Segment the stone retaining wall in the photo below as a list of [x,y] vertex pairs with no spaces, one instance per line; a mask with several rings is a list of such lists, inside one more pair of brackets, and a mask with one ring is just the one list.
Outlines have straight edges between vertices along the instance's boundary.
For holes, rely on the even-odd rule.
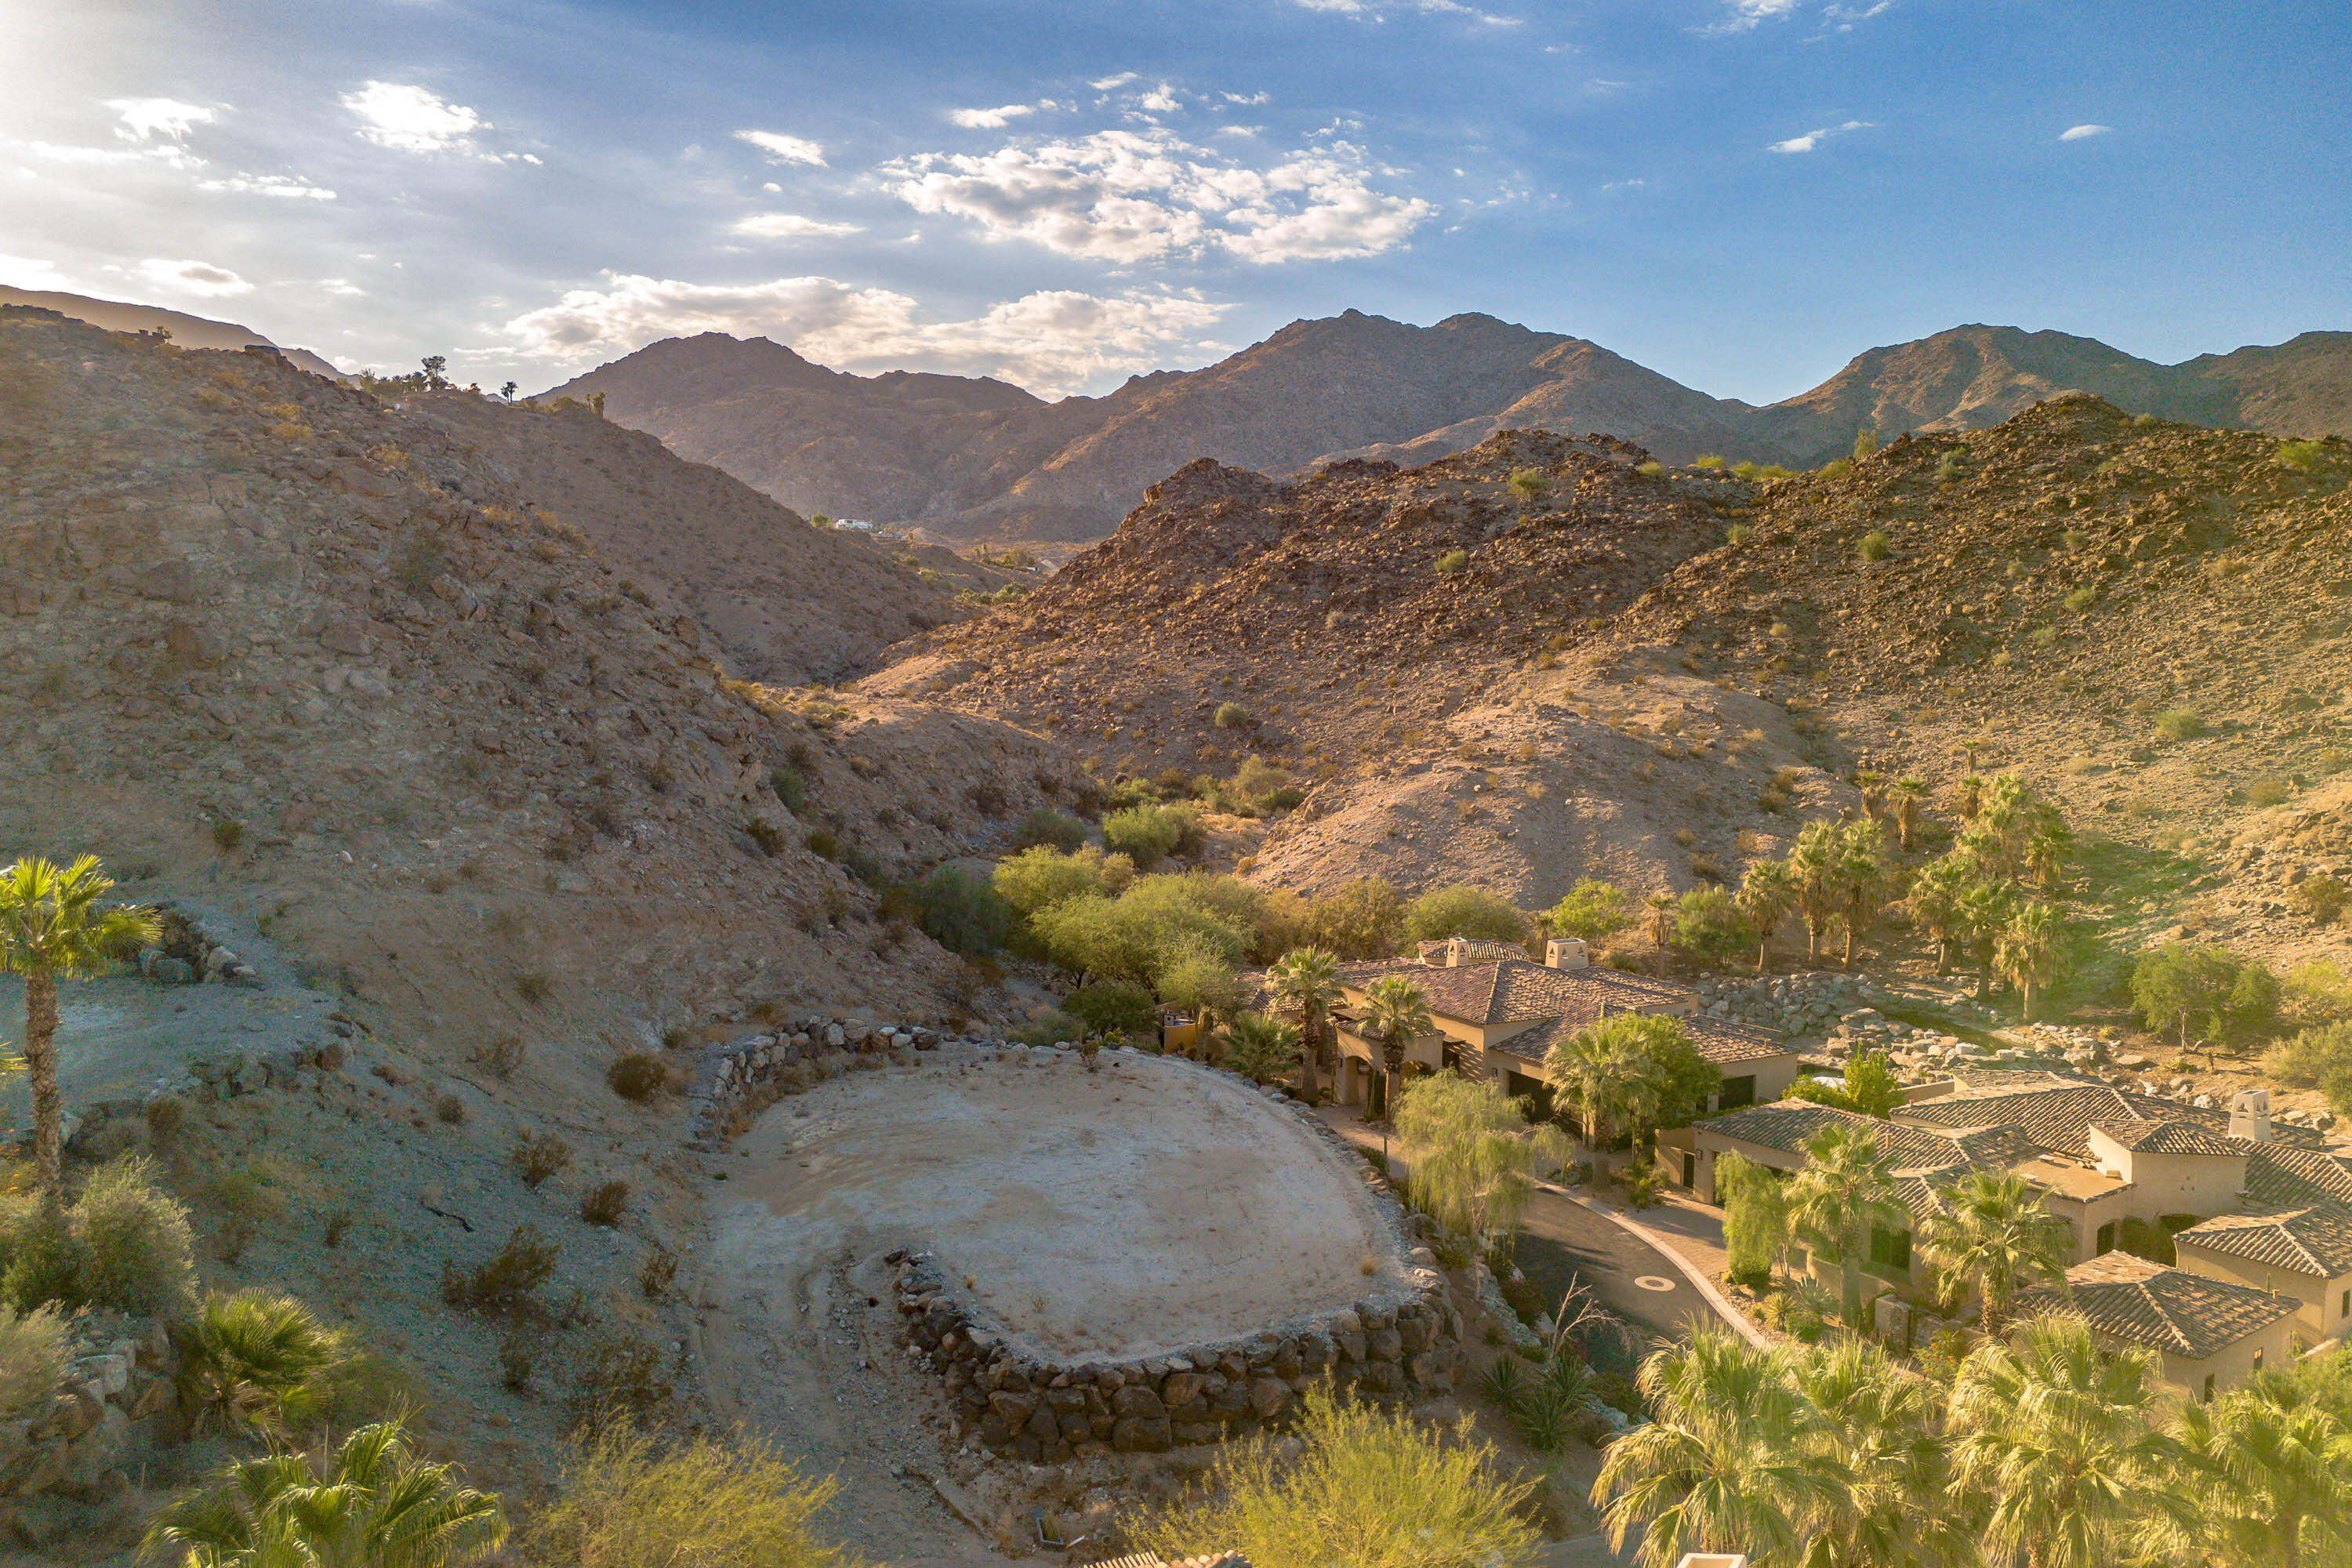
[[68,1325],[68,1365],[57,1392],[13,1420],[0,1422],[0,1495],[15,1500],[6,1513],[15,1533],[28,1545],[43,1546],[53,1534],[69,1538],[89,1524],[87,1516],[71,1505],[100,1507],[114,1504],[132,1489],[126,1461],[136,1448],[154,1442],[156,1422],[170,1418],[176,1403],[172,1347],[161,1324],[152,1320],[83,1312]]
[[932,1049],[944,1043],[1003,1047],[1004,1042],[943,1035],[925,1026],[813,1016],[735,1037],[708,1049],[694,1069],[688,1090],[690,1145],[705,1152],[722,1145],[739,1111],[760,1104],[790,1089],[803,1088],[824,1074],[824,1066],[879,1066],[895,1051]]

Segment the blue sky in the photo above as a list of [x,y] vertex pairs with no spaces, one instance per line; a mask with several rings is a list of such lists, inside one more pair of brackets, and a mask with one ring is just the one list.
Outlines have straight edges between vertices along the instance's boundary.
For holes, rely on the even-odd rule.
[[1357,308],[1422,323],[1468,310],[1591,339],[1706,392],[1765,402],[1804,390],[1861,350],[1973,320],[2080,332],[2165,362],[2352,323],[2352,135],[2343,92],[2352,40],[2287,4],[2032,4],[1981,0],[1194,0],[1189,4],[561,4],[549,0],[0,0],[0,281],[131,298],[236,320],[352,366],[405,367],[438,351],[464,378],[538,387],[662,336],[711,329],[769,335],[842,369],[914,367],[1003,375],[1045,394],[1106,390],[1136,371],[1205,363],[1296,319]]

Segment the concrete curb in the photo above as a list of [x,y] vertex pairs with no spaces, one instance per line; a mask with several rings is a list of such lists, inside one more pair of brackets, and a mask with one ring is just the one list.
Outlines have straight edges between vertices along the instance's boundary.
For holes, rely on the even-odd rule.
[[1665,1258],[1730,1326],[1758,1350],[1769,1348],[1769,1339],[1722,1293],[1719,1288],[1685,1259],[1664,1237],[1621,1213],[1573,1191],[1549,1183],[1538,1183],[1542,1189],[1558,1194],[1616,1225]]

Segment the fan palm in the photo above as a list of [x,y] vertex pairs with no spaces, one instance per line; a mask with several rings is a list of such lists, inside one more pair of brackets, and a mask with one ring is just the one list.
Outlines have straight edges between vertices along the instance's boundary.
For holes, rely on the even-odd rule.
[[1845,931],[1844,965],[1853,967],[1856,942],[1875,919],[1887,896],[1888,883],[1884,829],[1877,821],[1865,819],[1848,825],[1839,836],[1838,891]]
[[1242,1013],[1227,1025],[1223,1066],[1256,1082],[1263,1083],[1287,1075],[1299,1054],[1297,1026],[1265,1014]]
[[1948,854],[1923,867],[1913,880],[1905,902],[1914,922],[1937,941],[1938,976],[1950,973],[1954,947],[1962,931],[1962,903],[1971,881],[1971,870],[1963,858]]
[[1325,1044],[1329,1008],[1340,998],[1337,956],[1325,949],[1312,947],[1289,951],[1271,969],[1268,975],[1276,995],[1300,1014],[1301,1045],[1300,1092],[1310,1105],[1317,1099],[1318,1056]]
[[1790,1184],[1790,1215],[1795,1230],[1813,1247],[1834,1249],[1841,1264],[1841,1310],[1845,1323],[1859,1327],[1862,1305],[1862,1271],[1872,1229],[1906,1218],[1874,1136],[1864,1127],[1841,1124],[1823,1129],[1807,1146],[1809,1162]]
[[1412,1039],[1432,1033],[1435,1026],[1421,988],[1402,975],[1390,975],[1372,981],[1368,987],[1360,1022],[1361,1027],[1381,1043],[1386,1077],[1383,1086],[1383,1114],[1392,1118],[1401,1088],[1407,1047]]
[[157,940],[159,926],[152,913],[125,907],[100,908],[97,900],[113,886],[95,856],[84,855],[62,869],[46,858],[29,856],[0,870],[0,973],[20,973],[24,975],[26,1016],[23,1058],[29,1075],[35,1129],[35,1172],[46,1204],[54,1208],[62,1199],[62,1108],[57,1076],[56,1035],[59,1021],[57,979],[94,973],[128,950]]
[[1638,1378],[1653,1418],[1609,1445],[1591,1496],[1616,1551],[1640,1528],[1639,1568],[1670,1568],[1691,1552],[1745,1552],[1756,1568],[1792,1568],[1801,1558],[1805,1522],[1835,1505],[1851,1481],[1843,1465],[1811,1439],[1819,1418],[1790,1384],[1776,1353],[1757,1349],[1723,1328],[1697,1331],[1688,1343],[1659,1352],[1643,1363]]
[[1882,1348],[1865,1340],[1850,1336],[1832,1344],[1790,1347],[1782,1352],[1791,1384],[1820,1418],[1811,1439],[1844,1480],[1842,1492],[1811,1519],[1806,1568],[1935,1568],[1969,1560],[1972,1541],[1951,1511],[1937,1506],[1948,1467],[1940,1436],[1941,1389],[1927,1378],[1894,1362]]
[[1766,859],[1751,863],[1744,872],[1735,901],[1740,915],[1759,935],[1758,973],[1762,973],[1768,970],[1772,933],[1797,904],[1797,889],[1788,864],[1782,860]]
[[1808,963],[1818,965],[1822,938],[1843,903],[1846,858],[1838,826],[1824,820],[1808,824],[1799,836],[1787,861],[1796,893],[1796,904],[1805,920],[1808,935]]
[[2306,1553],[2305,1524],[2323,1521],[2341,1542],[2352,1515],[2352,1437],[2336,1415],[2315,1398],[2306,1382],[2276,1371],[2263,1373],[2210,1405],[2188,1405],[2181,1414],[2179,1436],[2204,1486],[2197,1528],[2208,1549],[2220,1551],[2228,1563],[2296,1568]]
[[1980,973],[1979,995],[1989,995],[1996,973],[1995,952],[2000,935],[2007,928],[2017,904],[2016,889],[2010,882],[1995,880],[1979,880],[1970,884],[1960,896],[1959,929]]
[[289,1401],[297,1400],[347,1353],[344,1337],[321,1324],[299,1300],[263,1290],[249,1289],[228,1295],[214,1294],[188,1321],[173,1324],[170,1331],[179,1363],[177,1377],[181,1403],[197,1430],[252,1426],[272,1432],[281,1427]]
[[1895,784],[1894,796],[1894,815],[1898,832],[1898,846],[1901,851],[1907,854],[1914,848],[1917,823],[1925,804],[1927,786],[1923,780],[1907,776]]
[[460,1487],[452,1467],[423,1461],[415,1455],[399,1423],[384,1422],[355,1430],[331,1454],[273,1454],[231,1466],[214,1489],[175,1503],[163,1513],[148,1534],[149,1551],[177,1550],[184,1568],[450,1568],[478,1561],[503,1542],[507,1529],[497,1497]]
[[2073,1250],[2074,1236],[2066,1222],[2050,1214],[2031,1184],[2015,1172],[1973,1171],[1938,1198],[1937,1207],[1920,1226],[1921,1249],[1945,1278],[1947,1305],[1953,1305],[1971,1282],[1978,1290],[1984,1332],[1997,1338],[2004,1331],[2017,1290],[2038,1281],[2063,1278]]
[[1952,1495],[1965,1510],[1983,1517],[1981,1544],[1988,1562],[2009,1563],[2022,1558],[2028,1568],[2101,1568],[2130,1559],[2149,1526],[2178,1527],[2190,1516],[2177,1480],[2185,1454],[2160,1424],[2152,1354],[2137,1349],[2105,1354],[2083,1318],[2055,1313],[2031,1321],[2011,1343],[1987,1339],[1971,1352],[1956,1377],[1947,1426],[1953,1467]]
[[1995,938],[1993,962],[1996,968],[2021,990],[2023,1021],[2032,1021],[2039,992],[2064,971],[2065,952],[2063,922],[2054,906],[2036,899],[2017,909]]

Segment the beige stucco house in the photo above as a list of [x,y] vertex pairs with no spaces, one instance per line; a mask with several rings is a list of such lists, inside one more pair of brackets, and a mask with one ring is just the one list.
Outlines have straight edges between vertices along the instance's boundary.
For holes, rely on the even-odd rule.
[[2207,1401],[2260,1371],[2287,1365],[2295,1352],[2292,1326],[2297,1306],[2293,1299],[2124,1253],[2110,1253],[2069,1268],[2064,1290],[2044,1289],[2024,1293],[2018,1304],[2023,1312],[2063,1308],[2081,1313],[2099,1339],[2113,1347],[2137,1347],[2155,1352],[2160,1381],[2184,1397]]
[[2294,1302],[2298,1328],[2312,1341],[2352,1333],[2352,1208],[2332,1204],[2316,1204],[2284,1211],[2219,1215],[2173,1236],[2179,1265],[2200,1275],[2262,1289]]
[[1734,1105],[1777,1099],[1798,1076],[1798,1058],[1777,1037],[1762,1030],[1699,1014],[1697,993],[1672,983],[1591,965],[1583,942],[1559,938],[1548,942],[1546,963],[1537,963],[1516,945],[1455,939],[1423,943],[1416,958],[1347,966],[1340,973],[1344,1002],[1333,1011],[1339,1054],[1335,1096],[1343,1104],[1377,1103],[1385,1068],[1381,1042],[1364,1035],[1358,1023],[1370,984],[1388,975],[1403,976],[1422,990],[1436,1029],[1407,1044],[1408,1072],[1451,1068],[1467,1076],[1497,1081],[1510,1094],[1528,1097],[1548,1113],[1552,1092],[1541,1065],[1553,1044],[1616,1012],[1667,1016],[1681,1019],[1696,1049],[1723,1074],[1720,1104]]

